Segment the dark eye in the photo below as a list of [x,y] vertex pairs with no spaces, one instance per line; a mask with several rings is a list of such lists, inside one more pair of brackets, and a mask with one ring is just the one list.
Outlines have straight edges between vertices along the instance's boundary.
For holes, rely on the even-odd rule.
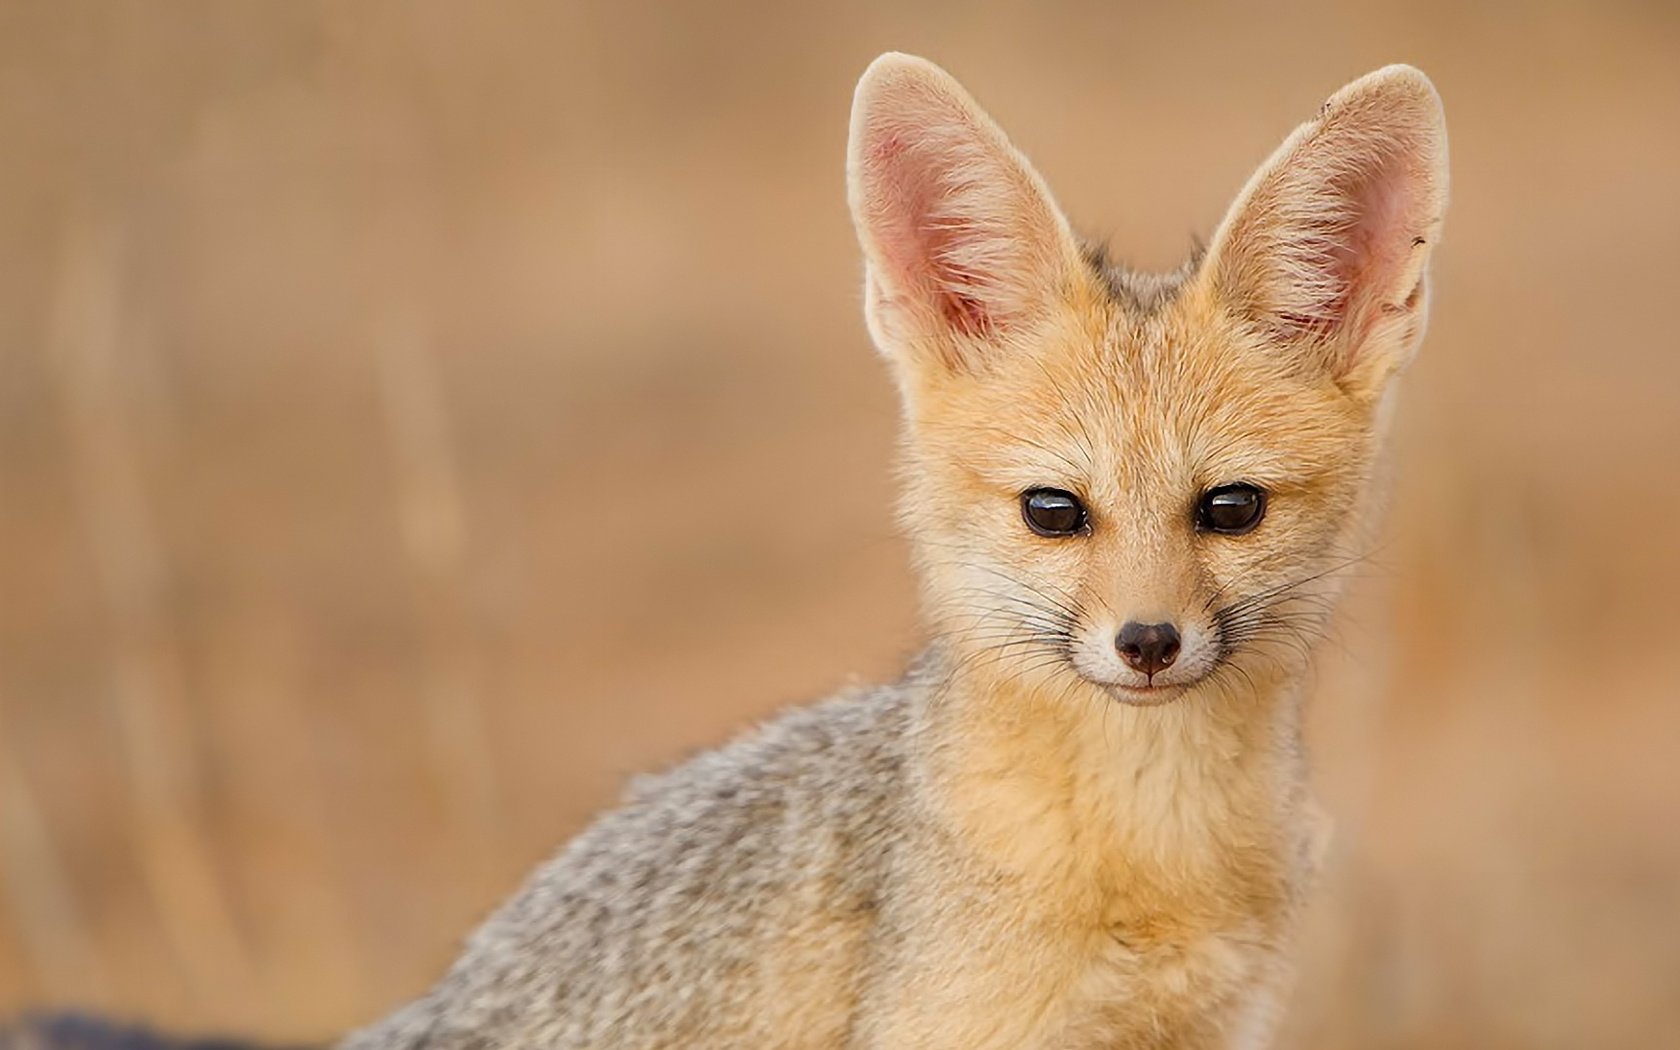
[[1039,535],[1057,537],[1077,534],[1088,530],[1088,517],[1085,507],[1075,495],[1064,490],[1042,488],[1026,491],[1021,498],[1023,517],[1029,526]]
[[1207,491],[1201,498],[1196,511],[1197,529],[1229,535],[1240,535],[1248,532],[1258,525],[1264,515],[1267,501],[1267,492],[1255,486],[1241,483],[1220,486]]

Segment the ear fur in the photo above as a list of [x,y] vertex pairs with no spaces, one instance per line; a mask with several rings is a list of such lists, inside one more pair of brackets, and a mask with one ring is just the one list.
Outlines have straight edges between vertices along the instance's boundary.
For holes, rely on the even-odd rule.
[[930,360],[951,371],[974,371],[1042,318],[1080,264],[1076,240],[1040,177],[960,85],[939,67],[914,56],[888,52],[875,60],[861,77],[854,99],[848,157],[848,198],[866,261],[866,314],[877,346],[889,356],[916,367]]
[[1427,263],[1440,233],[1447,200],[1447,138],[1440,100],[1428,78],[1412,67],[1394,64],[1354,81],[1331,97],[1314,120],[1300,126],[1258,171],[1234,203],[1211,243],[1201,271],[1214,292],[1265,339],[1310,367],[1326,368],[1335,382],[1360,399],[1375,399],[1391,376],[1406,366],[1422,337],[1427,313]]

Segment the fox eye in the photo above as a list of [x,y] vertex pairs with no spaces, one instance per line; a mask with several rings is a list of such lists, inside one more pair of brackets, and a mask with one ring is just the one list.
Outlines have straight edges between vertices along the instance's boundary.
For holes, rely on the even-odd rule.
[[1266,491],[1253,485],[1238,483],[1216,487],[1203,494],[1196,511],[1196,523],[1199,530],[1229,535],[1243,535],[1258,525],[1265,513],[1267,501]]
[[1021,501],[1023,518],[1034,532],[1046,537],[1060,537],[1073,535],[1089,531],[1087,510],[1077,496],[1064,490],[1038,487],[1022,494]]

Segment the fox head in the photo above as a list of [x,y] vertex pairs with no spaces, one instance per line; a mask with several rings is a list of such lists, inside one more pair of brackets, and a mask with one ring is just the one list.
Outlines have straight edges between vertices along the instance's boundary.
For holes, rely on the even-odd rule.
[[951,655],[973,670],[1135,704],[1164,703],[1192,690],[1290,672],[1323,633],[1338,577],[1361,556],[1362,519],[1395,379],[1413,356],[1426,326],[1428,257],[1440,234],[1447,189],[1447,145],[1440,99],[1419,70],[1393,65],[1348,84],[1288,138],[1239,194],[1203,253],[1171,276],[1132,275],[1080,244],[1037,172],[952,77],[923,59],[888,53],[872,63],[856,89],[848,157],[848,197],[866,261],[866,316],[873,340],[890,363],[903,397],[905,482],[901,514],[919,566],[930,625]]

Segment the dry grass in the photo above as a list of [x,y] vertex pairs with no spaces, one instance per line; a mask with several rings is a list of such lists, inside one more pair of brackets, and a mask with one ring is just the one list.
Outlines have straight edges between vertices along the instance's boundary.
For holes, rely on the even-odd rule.
[[1209,16],[1114,4],[829,12],[531,3],[444,5],[11,2],[0,12],[0,679],[0,1009],[71,1001],[184,1026],[317,1038],[374,1015],[434,976],[469,925],[636,770],[668,761],[783,703],[895,672],[913,638],[912,587],[890,524],[891,389],[863,339],[839,169],[851,79],[879,49],[921,50],[949,65],[1016,134],[1074,213],[1138,264],[1168,266],[1285,131],[1349,76],[1393,59],[1434,74],[1449,104],[1456,176],[1433,333],[1406,404],[1393,536],[1325,660],[1314,734],[1326,800],[1342,819],[1335,876],[1313,918],[1291,1044],[1306,1047],[1652,1047],[1680,1026],[1680,664],[1675,664],[1680,373],[1669,307],[1680,275],[1680,21],[1661,5],[1401,6],[1348,17],[1338,6]]

